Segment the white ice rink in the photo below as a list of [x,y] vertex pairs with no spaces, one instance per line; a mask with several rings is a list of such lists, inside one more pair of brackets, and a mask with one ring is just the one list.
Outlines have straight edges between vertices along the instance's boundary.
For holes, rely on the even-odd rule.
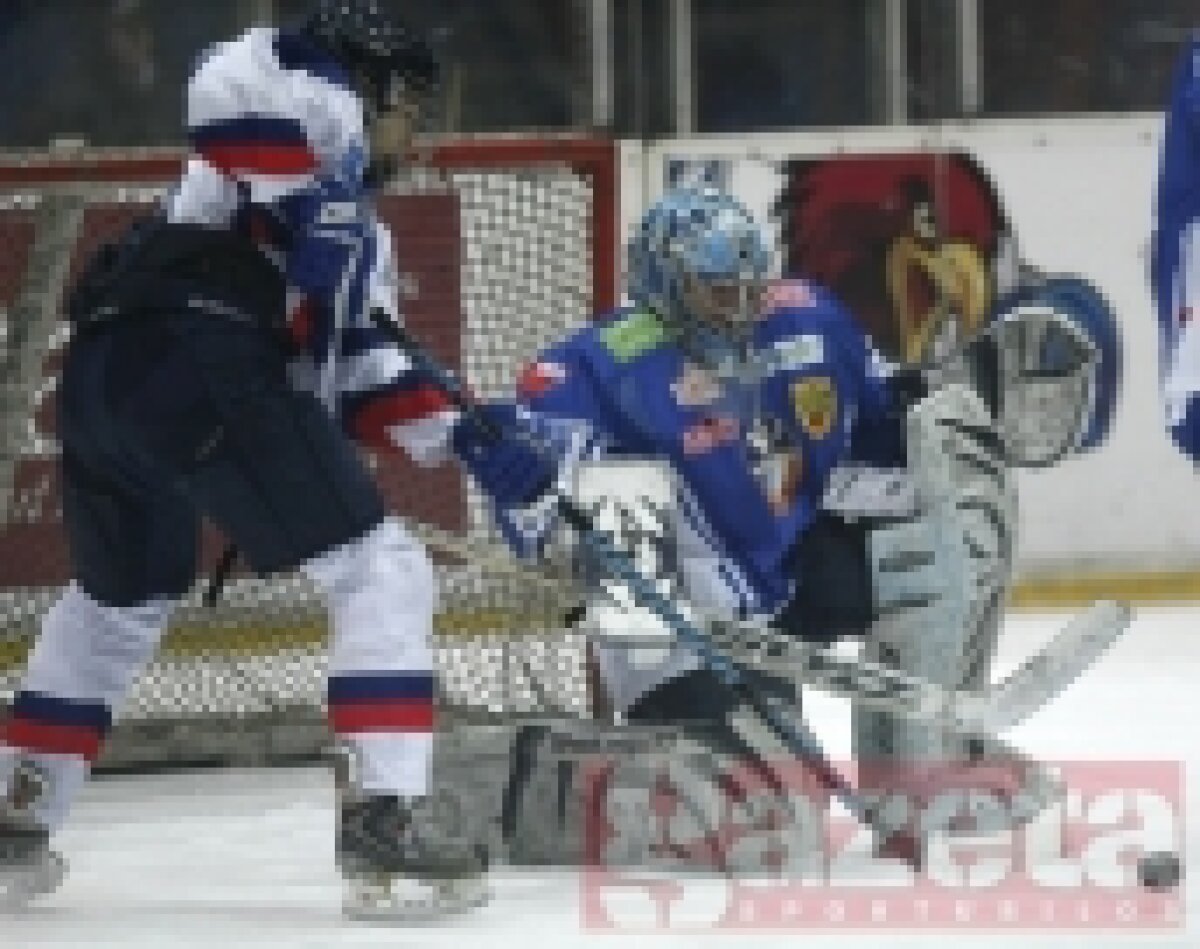
[[[332,866],[332,797],[324,771],[309,768],[262,771],[212,771],[105,779],[92,784],[59,841],[72,866],[61,892],[21,916],[0,917],[0,946],[267,947],[391,946],[522,947],[610,946],[630,940],[650,946],[956,946],[1200,946],[1195,874],[1184,884],[1192,911],[1185,930],[1168,936],[1020,931],[988,935],[970,931],[908,934],[814,932],[799,928],[769,932],[632,934],[585,929],[580,917],[580,881],[573,873],[496,872],[491,904],[472,915],[430,927],[402,929],[348,923],[339,916],[339,884]],[[1140,609],[1133,627],[1083,680],[1008,737],[1030,753],[1047,760],[1183,761],[1192,772],[1200,755],[1195,733],[1200,715],[1200,611]],[[1063,617],[1016,616],[1002,637],[1000,673],[1037,645]],[[809,702],[810,718],[836,758],[848,752],[847,714],[838,702],[818,697]],[[1192,819],[1186,853],[1200,854],[1200,820]],[[1194,787],[1188,793],[1188,808],[1200,814]]]

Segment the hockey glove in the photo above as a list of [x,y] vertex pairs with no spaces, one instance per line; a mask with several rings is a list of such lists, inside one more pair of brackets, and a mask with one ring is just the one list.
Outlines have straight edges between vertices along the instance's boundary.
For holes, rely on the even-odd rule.
[[324,181],[319,188],[288,199],[285,203],[283,216],[291,230],[297,235],[287,255],[286,274],[290,283],[297,288],[328,301],[341,284],[348,268],[366,261],[370,247],[372,225],[355,190],[348,185],[335,181]]
[[808,528],[786,557],[790,571],[797,579],[794,595],[777,615],[773,624],[782,631],[806,641],[829,643],[841,638],[864,635],[875,618],[875,602],[868,549],[868,527],[865,521],[851,521],[823,511]]
[[[539,444],[529,423],[520,415],[516,406],[510,403],[497,402],[478,406],[473,414],[466,414],[453,430],[452,443],[454,449],[481,488],[491,497],[500,509],[521,508],[533,503],[545,494],[557,477],[557,468]],[[492,432],[486,431],[486,424],[491,424]],[[478,416],[485,420],[485,426],[479,423]]]

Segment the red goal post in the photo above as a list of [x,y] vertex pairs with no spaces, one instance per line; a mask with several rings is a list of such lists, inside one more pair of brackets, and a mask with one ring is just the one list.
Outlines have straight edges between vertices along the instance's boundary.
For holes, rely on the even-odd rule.
[[[394,234],[408,326],[485,397],[510,393],[519,367],[546,343],[616,303],[618,276],[619,155],[617,143],[599,138],[505,138],[446,141],[433,147],[428,164],[405,174],[384,190],[377,207]],[[87,254],[160,198],[177,178],[185,157],[179,152],[116,153],[82,150],[63,155],[0,156],[0,700],[12,690],[41,613],[69,577],[57,490],[53,403],[56,373],[69,330],[58,316],[63,289]],[[148,723],[209,716],[220,718],[319,708],[323,615],[313,595],[299,578],[236,577],[219,611],[205,611],[193,590],[158,659],[139,683],[124,718]],[[502,714],[587,709],[582,643],[528,634],[558,622],[563,603],[478,567],[448,562],[441,565],[445,609],[439,617],[439,668],[449,701],[469,710]],[[424,471],[391,454],[373,459],[380,482],[396,513],[479,545],[496,543],[480,501],[452,467]],[[210,569],[221,541],[208,532],[201,569]]]

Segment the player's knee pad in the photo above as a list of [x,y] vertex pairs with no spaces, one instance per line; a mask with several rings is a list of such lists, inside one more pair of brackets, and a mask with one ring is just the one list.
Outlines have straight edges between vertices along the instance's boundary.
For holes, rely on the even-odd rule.
[[365,534],[306,563],[302,570],[325,592],[333,626],[330,650],[331,672],[403,669],[428,669],[431,665],[432,616],[436,599],[436,577],[424,548],[394,519],[386,518]]
[[71,584],[43,619],[41,633],[30,657],[23,685],[24,690],[62,697],[102,702],[111,707],[118,706],[124,698],[136,674],[152,656],[167,625],[173,606],[170,600],[154,600],[133,606],[113,607],[98,603],[77,585]]

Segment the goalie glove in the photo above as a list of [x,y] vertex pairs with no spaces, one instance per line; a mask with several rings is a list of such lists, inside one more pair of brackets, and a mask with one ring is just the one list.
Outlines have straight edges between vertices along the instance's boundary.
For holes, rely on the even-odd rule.
[[1091,283],[1074,277],[1037,275],[996,302],[995,317],[985,329],[942,364],[927,368],[926,384],[931,391],[956,382],[968,385],[981,399],[995,423],[1007,463],[1031,468],[1051,466],[1067,455],[1095,448],[1107,439],[1120,392],[1123,346],[1119,328],[1111,306]]
[[928,606],[945,596],[953,584],[963,582],[963,567],[957,560],[958,547],[934,522],[917,514],[888,522],[872,518],[849,520],[837,514],[823,511],[788,557],[797,580],[794,595],[775,618],[776,627],[806,641],[828,644],[842,638],[865,636],[879,616],[893,611]]
[[345,281],[362,281],[363,275],[359,272],[372,257],[372,220],[363,200],[360,189],[349,183],[335,179],[323,179],[311,189],[288,197],[280,203],[279,216],[294,237],[286,256],[285,271],[290,285],[315,297],[326,305],[337,306],[336,297],[346,295]]
[[780,630],[807,641],[829,643],[841,638],[864,635],[875,618],[875,605],[868,552],[868,526],[864,521],[855,522],[824,511],[814,521],[788,555],[788,570],[797,578],[794,595],[776,616],[774,623]]
[[557,469],[517,406],[510,403],[498,402],[478,406],[473,413],[464,415],[452,432],[452,445],[482,490],[489,495],[501,510],[526,507],[545,495],[557,478]]
[[778,628],[808,641],[826,642],[865,634],[879,617],[907,611],[920,612],[938,603],[961,602],[962,622],[970,623],[1002,600],[1011,573],[1013,504],[1005,473],[1004,450],[989,426],[985,410],[960,387],[938,393],[937,404],[946,406],[946,417],[921,436],[930,442],[916,458],[942,458],[947,469],[931,480],[943,486],[935,492],[928,487],[932,473],[845,464],[832,473],[820,513],[787,557],[797,585],[792,598],[775,618]]

